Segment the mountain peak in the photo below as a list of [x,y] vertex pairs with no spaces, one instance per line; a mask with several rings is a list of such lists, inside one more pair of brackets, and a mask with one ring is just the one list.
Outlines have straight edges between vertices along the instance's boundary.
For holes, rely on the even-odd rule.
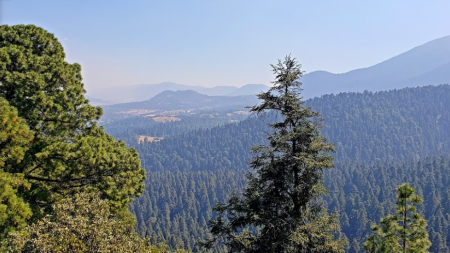
[[157,100],[170,98],[173,99],[184,99],[188,98],[193,99],[204,98],[208,97],[207,95],[199,93],[193,90],[180,90],[174,91],[170,90],[166,90],[158,94],[149,100],[149,101],[153,101]]

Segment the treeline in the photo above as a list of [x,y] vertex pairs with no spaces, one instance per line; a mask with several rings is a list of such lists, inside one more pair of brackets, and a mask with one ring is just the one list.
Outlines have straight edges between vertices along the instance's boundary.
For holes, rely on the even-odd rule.
[[[330,188],[330,197],[326,201],[331,209],[340,213],[342,228],[350,243],[349,252],[361,252],[363,239],[368,235],[371,222],[375,223],[392,209],[394,199],[395,187],[404,182],[410,182],[424,198],[426,210],[436,210],[430,206],[427,194],[432,191],[439,201],[449,197],[443,193],[449,184],[444,177],[437,177],[438,172],[449,168],[446,164],[434,167],[428,164],[429,178],[412,173],[417,178],[400,177],[405,170],[395,177],[390,175],[380,179],[381,174],[363,173],[364,169],[378,171],[386,167],[401,168],[420,161],[424,162],[426,157],[450,153],[450,85],[439,85],[382,92],[346,93],[324,96],[306,102],[323,115],[325,128],[321,131],[336,147],[335,159],[338,165],[332,172],[334,176],[326,175],[326,186]],[[182,182],[181,179],[169,181],[164,179],[183,175],[188,178],[190,174],[209,172],[213,175],[234,171],[229,177],[221,177],[223,185],[239,185],[248,169],[248,163],[251,155],[249,151],[254,144],[266,143],[264,131],[268,131],[266,124],[278,115],[267,114],[261,118],[252,117],[239,123],[225,125],[208,129],[201,129],[170,137],[156,143],[142,143],[137,148],[148,177],[146,193],[152,194],[151,179],[156,175],[160,175],[159,180],[168,184],[167,189],[179,189],[178,184],[173,182]],[[170,198],[159,199],[160,194],[167,197],[170,193],[159,193],[151,198],[145,195],[134,202],[133,211],[137,216],[139,232],[145,234],[159,226],[162,230],[158,236],[162,236],[174,246],[182,245],[187,248],[196,250],[195,242],[203,237],[208,227],[200,220],[191,234],[182,229],[171,226],[170,231],[164,232],[165,227],[158,224],[169,217],[164,210],[165,206],[176,206]],[[448,227],[449,208],[441,208],[442,215],[434,211],[425,212],[425,219],[434,219],[429,226],[433,252],[437,252],[436,247],[444,249],[450,245],[445,232]],[[183,208],[185,219],[195,221],[197,217],[209,217],[211,202],[207,206],[199,198],[195,198],[196,203],[189,207],[197,210],[197,216],[190,217],[190,212]],[[157,207],[156,218],[152,223],[139,215]],[[425,184],[429,185],[430,180],[435,182],[430,191],[424,191]],[[169,215],[172,225],[176,218],[181,225],[180,216]],[[210,196],[216,195],[215,188],[211,187],[206,194]],[[182,243],[170,238],[184,238]],[[380,207],[376,208],[378,203],[386,203]],[[201,185],[200,181],[194,181],[196,185]],[[439,160],[448,158],[433,158]],[[372,190],[364,188],[370,186]]]

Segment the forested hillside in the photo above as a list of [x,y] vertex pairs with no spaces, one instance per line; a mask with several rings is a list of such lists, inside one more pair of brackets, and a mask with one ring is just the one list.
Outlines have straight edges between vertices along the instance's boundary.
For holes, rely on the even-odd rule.
[[[428,220],[433,252],[438,252],[437,247],[444,249],[450,246],[448,235],[449,208],[445,207],[449,196],[446,192],[450,182],[445,176],[449,171],[448,157],[425,158],[450,153],[450,85],[440,85],[372,93],[344,93],[308,100],[307,104],[323,115],[325,128],[321,131],[336,147],[337,168],[326,174],[325,181],[330,190],[330,195],[326,200],[331,210],[338,211],[341,218],[341,224],[350,244],[349,252],[361,252],[363,239],[368,233],[371,222],[375,223],[393,208],[395,189],[401,182],[410,182],[425,199],[424,214]],[[268,114],[261,118],[252,117],[241,122],[208,129],[202,129],[169,137],[156,143],[147,142],[137,146],[144,167],[147,171],[146,191],[143,196],[135,201],[132,210],[137,216],[139,230],[142,234],[157,233],[152,236],[169,242],[173,245],[196,250],[195,242],[206,236],[206,221],[211,217],[210,208],[216,201],[224,201],[230,192],[242,189],[244,177],[250,156],[250,147],[265,142],[266,125],[275,115]],[[180,198],[186,191],[189,198]],[[158,183],[164,188],[158,188]],[[182,226],[188,226],[188,231]]]
[[[321,131],[337,147],[335,156],[338,161],[374,162],[379,161],[399,161],[447,153],[450,149],[450,100],[450,85],[419,87],[386,92],[344,93],[337,95],[329,95],[306,101],[311,107],[323,115],[325,128]],[[249,160],[250,155],[249,151],[253,145],[262,143],[266,141],[264,132],[268,130],[267,124],[275,115],[268,114],[260,118],[252,117],[236,124],[228,124],[210,129],[202,129],[167,138],[159,143],[147,143],[137,146],[139,153],[147,171],[189,171],[229,169],[236,170],[247,169],[246,165]]]
[[335,143],[337,149],[336,158],[339,161],[373,162],[378,161],[398,161],[412,158],[416,159],[432,155],[449,153],[450,147],[450,141],[448,137],[450,133],[450,85],[441,85],[439,86],[430,86],[372,93],[368,92],[360,93],[343,93],[336,95],[327,95],[307,101],[312,108],[320,112],[325,120],[323,133],[331,142]]
[[[159,242],[164,241],[170,245],[189,250],[198,250],[196,242],[207,237],[206,230],[208,222],[213,216],[211,209],[218,201],[222,201],[229,198],[233,193],[237,193],[244,188],[246,182],[243,171],[237,172],[231,170],[212,171],[183,172],[152,172],[147,174],[146,190],[141,197],[137,199],[131,207],[131,211],[137,215],[138,224],[137,229],[144,236],[151,236],[152,242]],[[216,252],[225,252],[224,246],[216,248]]]
[[329,196],[325,199],[330,211],[339,212],[342,230],[349,240],[350,246],[349,252],[363,252],[362,243],[370,233],[370,226],[379,222],[380,218],[395,213],[396,187],[405,182],[409,182],[419,195],[424,198],[424,203],[418,207],[420,211],[428,222],[428,232],[432,243],[431,252],[450,252],[450,246],[450,155],[444,155],[435,157],[425,158],[416,162],[412,161],[397,163],[377,163],[372,165],[357,163],[337,163],[335,169],[325,172],[325,184],[329,190]]

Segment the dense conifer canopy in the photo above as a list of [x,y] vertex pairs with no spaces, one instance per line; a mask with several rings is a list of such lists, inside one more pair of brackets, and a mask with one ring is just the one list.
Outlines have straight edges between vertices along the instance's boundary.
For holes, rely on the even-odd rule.
[[[348,239],[349,247],[346,252],[355,253],[364,251],[363,243],[371,233],[370,225],[379,222],[380,218],[395,212],[395,190],[402,182],[409,182],[424,199],[424,204],[417,207],[428,220],[427,230],[432,241],[431,252],[449,251],[450,241],[447,235],[450,227],[449,210],[449,183],[450,167],[447,155],[450,149],[450,85],[440,85],[379,92],[347,93],[326,96],[305,101],[305,105],[310,106],[324,117],[322,133],[336,145],[335,169],[324,171],[324,186],[329,189],[324,201],[330,212],[338,212],[342,231]],[[208,230],[207,221],[212,218],[211,209],[217,201],[226,202],[232,193],[241,194],[246,183],[245,177],[251,157],[248,151],[256,143],[269,144],[264,133],[271,131],[267,124],[280,119],[269,113],[262,117],[252,117],[241,122],[216,127],[183,132],[169,136],[158,142],[147,142],[139,144],[130,138],[128,143],[137,147],[147,172],[146,192],[132,204],[132,212],[137,215],[138,231],[143,235],[152,235],[152,242],[165,241],[171,246],[199,250],[195,243],[200,238],[207,238]],[[166,129],[180,122],[154,124],[155,128]],[[223,245],[219,244],[213,252],[225,252]],[[137,119],[130,118],[130,124],[137,125],[142,122]],[[134,134],[132,129],[121,127],[130,136]]]

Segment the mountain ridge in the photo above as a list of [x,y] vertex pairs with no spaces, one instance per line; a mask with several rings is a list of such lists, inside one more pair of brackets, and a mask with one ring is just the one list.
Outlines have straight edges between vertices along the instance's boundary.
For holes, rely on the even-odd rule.
[[257,97],[253,95],[235,96],[211,96],[192,90],[180,90],[176,91],[166,90],[145,101],[115,104],[102,107],[106,110],[113,111],[136,109],[169,110],[195,110],[214,109],[236,107],[243,109],[250,104],[254,104],[258,103]]
[[[301,80],[305,87],[304,97],[307,98],[317,97],[325,94],[345,92],[361,92],[365,90],[378,91],[388,88],[392,89],[396,89],[415,86],[434,85],[450,83],[450,77],[444,74],[450,71],[450,54],[450,36],[445,36],[415,47],[403,53],[399,54],[384,61],[369,67],[352,70],[344,73],[336,74],[325,71],[314,71],[304,75]],[[439,81],[415,80],[414,78],[418,76],[424,75],[429,72],[433,72],[446,77]],[[412,84],[407,83],[407,80],[412,80]]]
[[[338,74],[333,73],[323,70],[315,71],[305,74],[300,81],[303,83],[304,92],[302,94],[304,98],[319,97],[326,94],[336,94],[342,92],[378,91],[388,89],[398,89],[408,87],[445,84],[450,83],[450,35],[427,42],[372,66],[361,68]],[[88,92],[89,97],[117,103],[144,101],[166,90],[193,90],[200,93],[212,96],[255,95],[270,88],[262,84],[248,84],[241,87],[231,86],[217,86],[212,88],[173,83],[174,82],[165,82],[157,84],[143,84],[131,86],[115,87],[107,89],[95,89]]]

